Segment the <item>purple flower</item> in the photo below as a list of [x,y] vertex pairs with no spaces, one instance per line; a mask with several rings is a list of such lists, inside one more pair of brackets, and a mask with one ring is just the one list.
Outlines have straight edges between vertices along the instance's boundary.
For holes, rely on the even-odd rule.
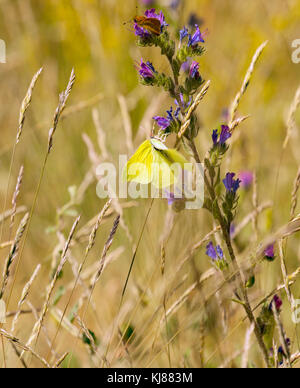
[[187,58],[187,60],[183,63],[181,67],[182,71],[187,72],[190,70],[191,60],[191,58]]
[[227,173],[225,178],[223,181],[225,187],[228,193],[236,193],[240,185],[240,181],[239,179],[235,180],[234,178],[236,174],[234,173]]
[[150,79],[154,78],[156,72],[152,64],[148,61],[145,63],[142,58],[141,60],[140,67],[138,71],[139,71],[140,76],[145,79]]
[[220,143],[222,145],[224,145],[229,138],[231,137],[231,133],[229,127],[224,125],[221,126]]
[[272,244],[270,245],[266,248],[264,252],[265,256],[269,261],[273,261],[275,257],[274,246],[276,244]]
[[239,177],[241,181],[241,186],[246,189],[248,189],[251,185],[253,182],[253,173],[250,171],[242,171],[239,173]]
[[181,104],[181,106],[185,111],[191,104],[192,100],[191,96],[188,102],[187,103],[184,101],[184,97],[182,93],[180,93],[180,103],[176,100],[175,99],[175,103],[179,108],[180,111],[180,104]]
[[195,33],[193,35],[189,35],[189,39],[188,46],[191,47],[195,47],[199,44],[197,43],[204,43],[204,35],[202,34],[201,33],[198,25],[195,25],[196,29]]
[[170,9],[171,8],[175,10],[177,9],[180,4],[180,1],[182,0],[172,0],[170,5]]
[[277,311],[280,312],[280,310],[282,306],[283,303],[281,299],[278,295],[275,295],[272,300],[269,306],[269,310],[272,311],[272,308],[274,302]]
[[236,227],[234,223],[232,222],[230,226],[230,237],[234,237],[236,229]]
[[159,127],[161,127],[162,130],[165,130],[169,128],[171,124],[171,120],[168,118],[167,118],[160,116],[156,116],[152,118],[157,122],[157,123]]
[[171,106],[170,110],[167,110],[167,117],[157,116],[153,117],[153,118],[161,128],[161,130],[167,130],[175,120],[178,120],[179,112],[180,112],[180,108],[177,108],[175,112],[173,112],[173,108]]
[[209,256],[212,260],[216,260],[217,258],[217,254],[214,246],[212,242],[210,242],[206,247],[206,255]]
[[218,143],[219,136],[218,134],[218,130],[216,129],[217,130],[213,130],[212,136],[213,144],[216,146]]
[[134,23],[134,29],[135,35],[142,38],[146,38],[150,36],[150,33],[145,29],[141,27],[136,23]]
[[184,27],[181,31],[180,29],[180,41],[182,42],[184,38],[188,36],[188,28]]
[[219,245],[215,247],[214,246],[212,242],[210,242],[206,247],[206,255],[210,257],[213,261],[219,260],[223,260],[224,257],[223,252],[220,246]]
[[213,130],[212,137],[213,142],[214,146],[221,145],[219,146],[223,146],[225,145],[227,140],[232,136],[230,130],[228,126],[222,125],[221,128],[221,132],[219,137],[218,130]]
[[199,69],[199,63],[195,61],[193,61],[190,67],[190,71],[189,73],[191,78],[198,79],[200,78]]

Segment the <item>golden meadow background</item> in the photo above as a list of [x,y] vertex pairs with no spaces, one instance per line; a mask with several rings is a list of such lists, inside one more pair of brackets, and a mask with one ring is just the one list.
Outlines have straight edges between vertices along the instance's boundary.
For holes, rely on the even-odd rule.
[[[43,305],[54,264],[77,214],[81,214],[79,232],[105,205],[96,195],[96,186],[91,165],[92,144],[99,156],[99,125],[105,135],[109,161],[117,162],[119,154],[130,154],[149,133],[152,125],[150,118],[155,114],[162,114],[173,102],[158,90],[139,85],[134,63],[142,58],[151,60],[157,69],[168,72],[167,63],[161,60],[158,49],[143,49],[136,47],[130,24],[123,25],[136,14],[136,1],[91,0],[0,0],[0,36],[7,44],[7,64],[0,64],[0,187],[1,211],[5,198],[11,157],[17,129],[20,106],[34,73],[43,65],[43,71],[33,92],[32,102],[28,110],[21,140],[16,149],[7,204],[9,208],[20,166],[24,164],[24,176],[17,205],[31,209],[47,147],[48,132],[58,101],[58,95],[66,86],[73,66],[76,74],[76,81],[55,135],[54,146],[49,158],[8,308],[9,312],[15,311],[23,288],[37,265],[42,263],[42,269],[32,285],[24,310],[37,309],[36,314]],[[66,359],[62,365],[89,367],[105,365],[147,367],[199,367],[240,366],[248,323],[244,322],[242,308],[230,302],[230,292],[222,288],[216,293],[217,285],[222,282],[216,274],[203,285],[190,288],[212,266],[205,254],[205,244],[190,255],[190,250],[212,230],[213,221],[205,210],[173,214],[163,200],[155,201],[146,226],[123,304],[119,312],[120,298],[134,249],[140,235],[150,202],[140,200],[135,202],[121,201],[123,208],[122,221],[112,245],[110,259],[94,291],[90,307],[83,323],[97,338],[95,355],[81,339],[75,344],[73,329],[81,327],[76,321],[71,328],[65,323],[60,329],[50,356],[49,346],[57,331],[57,315],[66,305],[74,279],[70,263],[82,262],[88,239],[83,233],[71,246],[62,279],[58,280],[53,297],[61,290],[63,295],[55,306],[51,303],[36,349],[38,353],[53,363],[66,352],[74,352],[71,363]],[[201,128],[197,142],[202,158],[209,147],[211,130],[225,121],[221,113],[229,106],[240,87],[254,52],[261,43],[268,40],[268,44],[257,64],[248,89],[239,106],[239,115],[252,115],[240,128],[225,168],[234,171],[246,170],[257,171],[259,204],[274,203],[259,216],[259,234],[257,243],[289,221],[292,188],[300,164],[299,111],[296,115],[296,127],[288,147],[283,152],[283,143],[286,135],[288,113],[299,84],[300,66],[291,62],[292,40],[299,38],[300,0],[227,0],[185,0],[177,12],[169,9],[166,2],[162,2],[172,32],[186,24],[190,14],[195,12],[203,21],[202,29],[209,29],[205,45],[206,53],[200,60],[201,75],[212,83],[208,93],[198,109]],[[256,284],[249,294],[254,306],[283,282],[278,255],[274,263],[264,263],[258,267]],[[100,226],[95,246],[90,253],[85,269],[94,271],[113,224],[115,212]],[[298,269],[300,260],[299,237],[296,233],[290,239],[284,254],[289,274]],[[294,353],[298,351],[297,330],[293,324],[286,295],[281,291],[284,302],[282,317]],[[25,314],[20,317],[15,334],[23,343],[27,342],[36,319],[35,314]],[[57,213],[70,199],[68,187],[76,186],[83,189],[82,183],[90,183],[69,214],[58,217]],[[250,222],[238,237],[236,250],[240,253],[253,248],[253,230]],[[253,210],[251,190],[242,192],[237,218],[237,225]],[[5,363],[1,352],[1,365],[23,367],[9,341],[4,339]],[[249,365],[261,366],[261,359],[253,336],[250,344]],[[76,290],[68,309],[67,316],[82,294],[91,274],[86,273],[86,277]],[[161,275],[161,243],[165,236],[165,274]],[[10,237],[9,222],[5,222],[1,243]],[[26,354],[25,359],[30,366],[42,366],[38,360]],[[10,248],[0,250],[1,269]],[[297,280],[292,289],[295,298],[300,297],[299,284]],[[13,265],[9,288],[16,270]],[[3,327],[9,331],[10,317]],[[187,253],[189,259],[179,268]],[[119,340],[124,332],[128,341]],[[175,303],[176,308],[168,314],[168,310]],[[139,14],[145,9],[139,2]],[[98,137],[94,119],[98,122]],[[89,136],[89,150],[85,145]],[[16,225],[22,220],[18,214]]]

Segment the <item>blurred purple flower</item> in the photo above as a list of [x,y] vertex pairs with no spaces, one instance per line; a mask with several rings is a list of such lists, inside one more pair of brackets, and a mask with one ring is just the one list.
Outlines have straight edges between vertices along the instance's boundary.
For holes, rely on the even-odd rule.
[[176,99],[175,102],[175,103],[179,108],[180,110],[180,106],[181,104],[181,108],[182,106],[184,110],[188,109],[191,104],[192,100],[192,97],[190,97],[189,101],[187,103],[184,101],[184,97],[182,93],[180,93],[180,104],[179,103]]
[[213,261],[219,260],[223,260],[224,257],[223,252],[220,246],[218,244],[215,248],[212,242],[210,242],[206,247],[206,255],[210,257]]
[[141,77],[145,79],[149,79],[154,78],[156,72],[152,64],[148,61],[145,63],[142,58],[138,70]]
[[266,248],[264,252],[265,256],[268,260],[274,260],[275,256],[274,248],[275,244],[272,244],[270,245]]
[[180,113],[180,108],[176,109],[175,113],[174,111],[173,113],[173,109],[171,106],[170,110],[167,111],[167,117],[157,116],[153,117],[153,118],[157,123],[159,127],[160,125],[161,130],[166,130],[171,126],[172,122],[178,119],[179,111]]
[[181,67],[182,71],[187,72],[190,70],[190,66],[192,61],[191,62],[191,58],[188,58],[182,65]]
[[242,187],[247,189],[252,185],[254,177],[252,172],[250,171],[242,171],[239,173],[239,177],[241,181],[241,185]]
[[269,310],[272,311],[272,308],[274,302],[277,311],[280,312],[280,310],[282,306],[283,303],[281,299],[278,295],[275,295],[272,300],[269,306]]
[[170,127],[171,123],[171,120],[168,118],[167,118],[160,116],[156,116],[152,118],[157,122],[157,123],[159,127],[163,130],[165,130]]
[[188,30],[185,26],[181,31],[180,29],[180,41],[182,42],[184,38],[188,36]]
[[193,61],[190,67],[190,71],[189,73],[191,78],[198,79],[200,78],[199,69],[199,63],[195,61]]
[[140,0],[142,4],[148,7],[148,6],[152,6],[155,2],[155,0]]
[[234,173],[227,173],[225,178],[223,181],[225,187],[228,193],[236,193],[239,188],[240,184],[240,180],[239,179],[235,180],[234,178],[236,174]]
[[234,223],[232,222],[230,226],[230,237],[233,237],[235,233],[236,229],[236,227]]
[[170,8],[174,9],[175,10],[177,9],[180,4],[180,1],[182,0],[172,0],[170,4]]
[[188,46],[191,47],[195,47],[199,44],[197,43],[203,43],[205,42],[203,38],[204,38],[204,35],[202,34],[201,33],[198,25],[197,24],[195,25],[196,29],[195,33],[193,35],[189,35],[189,39]]

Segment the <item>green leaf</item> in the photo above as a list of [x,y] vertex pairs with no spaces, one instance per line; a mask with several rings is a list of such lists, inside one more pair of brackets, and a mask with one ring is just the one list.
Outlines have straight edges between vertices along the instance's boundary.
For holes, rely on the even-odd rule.
[[64,294],[65,294],[66,290],[64,287],[65,286],[60,286],[56,293],[56,294],[53,301],[53,306],[56,306]]

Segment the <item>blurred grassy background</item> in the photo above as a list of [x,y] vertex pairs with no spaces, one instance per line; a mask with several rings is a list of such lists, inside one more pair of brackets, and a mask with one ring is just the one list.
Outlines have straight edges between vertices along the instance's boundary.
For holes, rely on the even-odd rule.
[[[81,134],[88,133],[97,148],[96,130],[92,118],[92,108],[98,108],[101,124],[106,134],[108,150],[116,162],[120,153],[126,154],[124,126],[117,96],[121,94],[126,96],[136,147],[146,134],[140,129],[144,117],[147,109],[158,97],[160,91],[139,85],[135,64],[140,58],[151,59],[157,69],[168,71],[167,63],[161,61],[158,49],[143,49],[136,47],[130,24],[126,24],[137,12],[141,13],[144,7],[135,1],[98,0],[0,0],[0,36],[7,44],[7,64],[0,64],[1,91],[0,96],[0,199],[4,202],[11,154],[17,128],[19,109],[33,74],[43,65],[44,70],[33,94],[33,100],[27,115],[22,142],[18,147],[13,172],[15,182],[21,163],[26,168],[19,202],[30,208],[32,203],[47,145],[47,136],[60,91],[65,88],[71,69],[75,68],[77,80],[67,106],[75,106],[75,111],[60,122],[28,238],[10,309],[18,300],[22,287],[38,263],[43,263],[43,272],[33,288],[30,299],[37,308],[41,305],[53,252],[57,242],[56,235],[47,233],[47,229],[56,222],[56,209],[62,207],[69,199],[68,186],[79,186],[91,165]],[[252,115],[240,128],[227,168],[234,171],[246,170],[257,171],[259,202],[274,201],[273,209],[260,216],[260,239],[289,221],[291,189],[300,163],[298,133],[287,150],[282,155],[282,146],[286,133],[286,116],[299,83],[300,66],[291,62],[292,40],[299,38],[300,0],[254,0],[250,2],[233,0],[184,0],[177,13],[162,2],[168,21],[173,20],[172,28],[186,24],[192,12],[204,21],[201,28],[209,31],[205,45],[206,52],[200,61],[201,75],[212,84],[199,110],[201,130],[197,141],[202,157],[209,148],[211,130],[224,121],[224,112],[238,91],[255,50],[265,39],[269,42],[256,68],[248,90],[239,107],[239,115]],[[120,327],[131,317],[130,323],[136,330],[136,338],[126,354],[121,348],[112,366],[169,366],[166,342],[179,330],[179,334],[171,344],[171,365],[176,366],[200,366],[201,340],[205,337],[205,365],[218,366],[242,347],[245,328],[240,329],[232,342],[229,332],[242,317],[237,306],[228,308],[229,329],[225,330],[218,319],[220,313],[217,301],[210,302],[207,323],[203,317],[203,293],[207,295],[214,288],[193,291],[183,306],[168,322],[167,335],[163,328],[152,347],[157,322],[148,328],[145,324],[163,300],[165,283],[169,292],[172,288],[160,273],[160,239],[165,229],[166,202],[157,200],[150,216],[134,269]],[[132,245],[121,227],[114,242],[114,248],[125,247],[121,257],[110,265],[96,289],[93,298],[98,314],[98,326],[92,313],[87,324],[104,343],[116,316],[120,295],[132,256]],[[188,248],[211,230],[212,221],[205,211],[179,213],[167,245],[166,256],[166,277],[170,276]],[[211,267],[203,248],[184,267],[172,284],[177,288],[167,307],[181,296],[198,275]],[[252,299],[258,301],[282,281],[279,261],[261,267]],[[138,206],[124,211],[124,218],[135,243],[138,239],[148,206],[147,201],[139,201]],[[94,183],[76,209],[83,217],[82,225],[100,211],[104,203],[98,199]],[[289,273],[298,268],[300,258],[299,235],[290,239],[286,256]],[[110,221],[103,226],[95,249],[89,259],[89,265],[98,258],[112,225]],[[243,192],[238,215],[238,222],[252,210],[251,192]],[[62,328],[56,346],[58,352],[69,351],[73,338]],[[34,321],[29,315],[19,329],[18,335],[26,342]],[[246,248],[252,233],[251,224],[240,237],[238,242],[240,253]],[[298,347],[287,307],[283,317],[296,351]],[[80,366],[92,365],[79,345],[76,350],[76,360]],[[161,115],[173,102],[161,94],[156,113]],[[86,245],[82,244],[71,252],[80,262]],[[63,228],[66,235],[74,218],[64,217]],[[52,337],[55,332],[55,322],[48,317],[47,329]],[[259,365],[258,351],[255,347],[251,358]],[[137,303],[142,291],[148,295],[143,303]],[[40,351],[47,354],[47,345],[41,340]],[[72,276],[69,268],[64,276],[71,282]],[[296,283],[293,290],[296,299],[300,291]],[[16,363],[14,354],[9,350],[9,358]],[[83,110],[77,105],[86,102]],[[1,250],[3,261],[7,252]],[[61,307],[67,301],[63,297]],[[145,343],[138,345],[145,337]]]

